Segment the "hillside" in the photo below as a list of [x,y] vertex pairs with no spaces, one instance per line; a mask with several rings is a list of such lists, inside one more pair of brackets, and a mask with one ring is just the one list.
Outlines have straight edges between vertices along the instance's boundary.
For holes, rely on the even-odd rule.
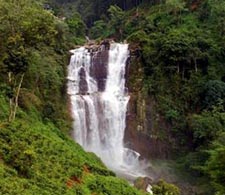
[[[0,164],[0,190],[1,194],[28,194],[49,194],[60,194],[58,195],[67,194],[112,194],[116,195],[121,194],[127,195],[128,194],[139,195],[144,194],[133,189],[125,180],[116,178],[114,173],[108,170],[103,164],[100,159],[93,154],[84,152],[84,150],[61,132],[51,121],[42,122],[34,113],[27,114],[20,109],[18,112],[18,119],[13,122],[13,123],[1,122],[0,143],[0,153],[1,157]],[[1,96],[1,110],[7,113],[7,104]]]

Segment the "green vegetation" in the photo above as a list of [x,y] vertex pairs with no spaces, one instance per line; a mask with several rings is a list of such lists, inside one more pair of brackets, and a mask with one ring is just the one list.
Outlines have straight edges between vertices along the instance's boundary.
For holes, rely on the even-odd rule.
[[0,194],[9,195],[16,195],[20,194],[27,195],[35,194],[48,195],[76,194],[77,195],[92,195],[96,194],[103,195],[109,194],[114,195],[140,195],[145,193],[137,190],[132,187],[124,180],[116,178],[114,173],[107,169],[101,160],[91,153],[86,152],[68,136],[71,126],[71,122],[66,94],[66,67],[69,59],[68,50],[76,44],[82,44],[84,41],[85,25],[78,14],[74,14],[65,20],[59,18],[54,15],[51,10],[44,10],[41,2],[32,0],[8,1],[0,0],[0,112]]
[[[44,1],[24,0],[17,1],[11,0],[6,1],[0,0],[0,173],[0,193],[5,194],[102,194],[122,195],[142,194],[129,186],[125,181],[115,178],[113,173],[107,169],[94,154],[87,154],[75,143],[67,137],[71,124],[66,94],[66,67],[69,57],[67,51],[74,46],[83,44],[87,30],[91,38],[97,39],[112,38],[120,41],[126,39],[132,47],[139,50],[139,63],[142,64],[144,84],[142,89],[149,99],[154,100],[154,109],[169,129],[160,129],[161,139],[170,144],[172,153],[180,168],[189,173],[194,182],[202,186],[204,195],[209,194],[221,195],[225,193],[224,181],[225,177],[225,113],[225,68],[224,64],[225,50],[225,22],[224,18],[225,8],[225,0],[214,1],[208,0],[173,0],[159,1],[139,0],[113,1],[69,0],[52,0]],[[174,186],[160,181],[153,188],[154,194],[179,194],[179,190]],[[173,138],[171,143],[168,137]]]
[[[116,6],[111,6],[107,16],[96,22],[90,31],[90,35],[95,38],[99,36],[102,38],[111,37],[118,40],[127,40],[131,44],[131,48],[135,48],[139,50],[140,58],[144,72],[144,85],[142,89],[148,96],[156,102],[154,108],[166,124],[167,129],[160,129],[160,132],[165,133],[159,138],[170,144],[171,150],[173,155],[177,160],[180,167],[190,173],[196,183],[203,186],[204,191],[203,194],[224,194],[224,174],[225,170],[224,165],[223,158],[225,146],[222,140],[225,130],[224,115],[225,103],[224,88],[225,90],[224,43],[225,38],[224,29],[224,0],[213,2],[209,0],[199,1],[168,0],[161,3],[153,5],[149,4],[142,4],[136,9],[125,11]],[[172,142],[166,138],[173,137]],[[99,33],[104,29],[104,33]]]
[[164,180],[159,180],[161,181],[157,182],[157,184],[153,185],[153,186],[152,190],[155,195],[180,195],[180,191],[179,190],[175,185],[166,183]]
[[127,10],[132,8],[135,7],[137,8],[140,3],[151,3],[159,1],[157,0],[152,1],[148,0],[108,0],[110,1],[102,0],[95,0],[97,1],[89,0],[47,0],[48,3],[56,15],[70,17],[71,15],[74,11],[79,13],[89,28],[90,27],[94,24],[95,21],[100,19],[101,17],[105,17],[106,14],[107,16],[107,11],[111,5],[115,5],[120,7],[124,10]]
[[[94,154],[85,152],[81,147],[66,136],[50,121],[44,123],[40,121],[34,112],[28,114],[19,109],[17,119],[12,123],[5,122],[1,123],[0,140],[0,190],[1,194],[47,194],[45,195],[54,194],[75,194],[90,195],[94,193],[100,194],[125,195],[129,194],[134,195],[139,195],[144,194],[132,188],[126,181],[116,178],[113,172],[109,171],[103,164]],[[1,102],[4,106],[1,105],[1,111],[7,103],[1,98]]]

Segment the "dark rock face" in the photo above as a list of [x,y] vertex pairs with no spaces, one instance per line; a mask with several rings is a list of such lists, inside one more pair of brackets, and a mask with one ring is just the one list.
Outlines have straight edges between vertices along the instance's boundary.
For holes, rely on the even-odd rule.
[[88,89],[88,85],[86,79],[86,73],[83,67],[82,67],[79,72],[80,81],[79,82],[79,93],[83,95],[87,93]]
[[[160,129],[167,129],[163,120],[160,119],[154,111],[154,100],[142,99],[142,104],[139,102],[141,98],[135,96],[135,94],[131,94],[131,98],[130,98],[128,111],[127,118],[127,122],[125,134],[125,142],[128,147],[140,153],[142,157],[147,158],[156,158],[165,159],[169,158],[170,154],[170,148],[169,143],[164,141],[160,136]],[[153,123],[159,123],[161,126],[155,126],[157,125]],[[144,98],[146,97],[141,97]]]
[[[104,91],[106,83],[108,67],[108,59],[109,55],[110,43],[111,40],[105,40],[99,45],[87,45],[86,48],[90,53],[91,57],[90,75],[97,83],[98,89],[100,92]],[[86,79],[87,76],[84,68],[81,68],[79,72],[79,93],[82,95],[86,94],[88,90],[88,85]]]
[[109,47],[109,46],[102,45],[98,52],[93,53],[91,66],[90,71],[91,76],[97,81],[98,90],[101,92],[104,91],[106,83],[107,75],[107,69],[108,59],[109,51],[108,53]]
[[[144,79],[144,73],[142,64],[140,57],[140,52],[132,48],[131,53],[130,59],[127,68],[126,79],[126,84],[129,90],[130,100],[128,106],[126,125],[125,137],[124,138],[126,146],[140,153],[142,157],[147,158],[159,158],[164,159],[169,158],[170,154],[170,148],[171,146],[168,140],[170,140],[169,131],[170,127],[166,124],[162,117],[157,113],[156,108],[156,103],[153,96],[152,97],[146,93],[143,87],[144,85],[143,77]],[[166,137],[166,139],[163,138]]]

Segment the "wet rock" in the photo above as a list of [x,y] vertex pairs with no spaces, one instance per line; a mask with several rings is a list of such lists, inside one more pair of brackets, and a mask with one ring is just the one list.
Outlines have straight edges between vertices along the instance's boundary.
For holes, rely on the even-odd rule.
[[134,187],[135,187],[140,190],[142,190],[151,194],[153,194],[152,189],[152,184],[153,182],[151,178],[147,177],[138,177],[134,182]]
[[80,81],[79,82],[79,94],[86,94],[88,90],[88,85],[86,79],[86,73],[84,69],[85,68],[81,68],[79,72]]
[[102,41],[101,44],[101,45],[105,47],[105,50],[109,50],[110,48],[110,43],[111,43],[115,42],[111,39],[106,39]]
[[102,92],[103,90],[104,92],[107,77],[108,65],[108,58],[109,52],[107,47],[105,46],[103,47],[102,47],[100,51],[93,53],[92,61],[90,71],[90,75],[96,80],[98,88],[98,91]]

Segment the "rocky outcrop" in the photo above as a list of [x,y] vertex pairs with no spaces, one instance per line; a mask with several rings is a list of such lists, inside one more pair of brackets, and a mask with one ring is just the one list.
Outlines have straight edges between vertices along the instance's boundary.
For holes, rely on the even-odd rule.
[[83,67],[82,67],[79,72],[80,81],[79,82],[79,94],[86,94],[88,90],[88,85],[86,79],[86,73]]
[[135,187],[140,190],[142,190],[149,193],[149,194],[153,194],[152,189],[152,183],[153,183],[152,179],[151,179],[147,177],[138,177],[134,182],[134,187]]
[[101,46],[98,52],[94,53],[93,54],[91,66],[90,71],[90,75],[97,81],[98,91],[102,92],[103,90],[104,92],[107,77],[107,73],[108,57],[109,51],[108,53],[109,47],[105,46],[106,45],[101,45]]
[[85,45],[85,48],[92,52],[92,56],[91,61],[92,59],[90,70],[90,76],[91,76],[97,81],[98,91],[102,92],[105,88],[107,76],[107,72],[108,58],[109,54],[110,44],[112,41],[111,39],[108,39],[104,40],[99,44],[92,43],[87,45]]

